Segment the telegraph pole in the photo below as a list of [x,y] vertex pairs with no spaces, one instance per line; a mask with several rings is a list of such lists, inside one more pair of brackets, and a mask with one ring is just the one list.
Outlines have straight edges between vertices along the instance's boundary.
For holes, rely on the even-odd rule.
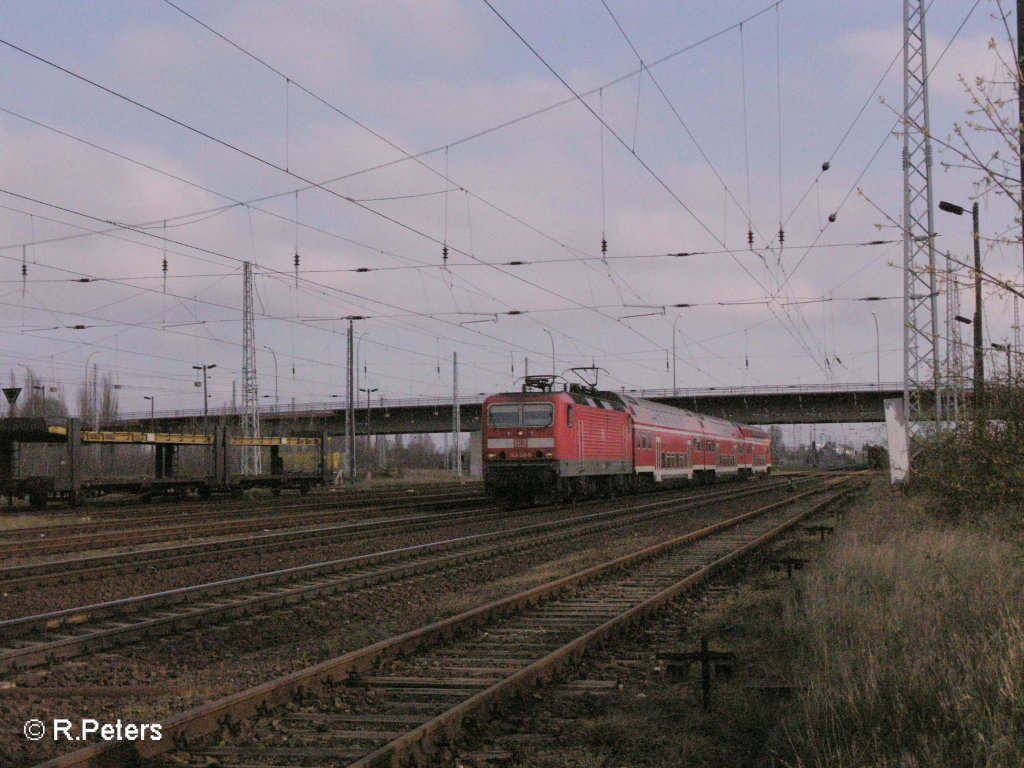
[[349,317],[347,336],[347,393],[345,427],[345,449],[348,481],[354,484],[356,480],[356,467],[354,443],[354,415],[355,411],[354,402],[353,337],[353,317]]
[[972,207],[972,224],[974,247],[975,290],[975,312],[973,320],[974,342],[974,404],[977,414],[983,413],[984,403],[984,365],[983,332],[982,280],[980,246],[979,215],[979,204],[975,201]]
[[460,443],[460,435],[461,431],[460,420],[460,410],[458,388],[458,371],[457,352],[453,352],[453,420],[452,425],[454,456],[453,467],[454,477],[461,477],[462,473]]
[[209,434],[208,421],[208,401],[207,370],[216,368],[216,364],[205,364],[201,365],[193,365],[193,370],[202,371],[203,377],[203,393],[204,397],[203,420],[203,426],[204,434]]
[[378,391],[378,388],[368,388],[359,388],[359,392],[365,392],[367,397],[366,416],[366,446],[367,450],[368,464],[371,468],[377,466],[373,456],[374,456],[371,433],[371,394]]
[[1019,141],[1018,148],[1021,178],[1020,198],[1017,202],[1022,215],[1022,249],[1024,249],[1024,0],[1017,0],[1017,55],[1018,101]]

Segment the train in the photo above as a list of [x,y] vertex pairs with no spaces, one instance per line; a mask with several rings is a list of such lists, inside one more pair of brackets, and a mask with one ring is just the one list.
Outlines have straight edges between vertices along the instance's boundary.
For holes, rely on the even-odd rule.
[[[38,417],[0,418],[0,498],[7,496],[11,507],[15,498],[27,497],[32,509],[43,509],[49,501],[64,500],[75,506],[85,499],[110,494],[137,494],[148,500],[153,497],[182,497],[193,491],[203,498],[215,494],[236,494],[251,488],[264,488],[279,496],[284,489],[294,489],[305,495],[314,487],[330,481],[330,458],[326,431],[317,436],[273,436],[251,437],[233,435],[222,425],[216,425],[211,434],[165,433],[138,430],[84,430],[81,418],[49,419]],[[153,460],[153,476],[108,476],[110,466],[117,466],[112,450],[135,447],[135,459]],[[235,469],[240,451],[252,449],[269,451],[269,473],[239,474]],[[193,450],[192,472],[180,472],[179,449]],[[89,446],[102,446],[103,456],[94,455],[90,473],[86,459]],[[282,451],[292,453],[287,471]],[[44,453],[34,449],[48,445],[56,452]],[[19,462],[33,474],[22,474]]]
[[491,498],[514,504],[531,503],[537,500],[561,501],[631,492],[668,483],[707,484],[723,478],[752,477],[771,474],[772,460],[769,434],[758,428],[700,414],[653,401],[573,383],[556,392],[552,377],[529,377],[519,391],[488,396],[483,403],[482,449],[484,489]]

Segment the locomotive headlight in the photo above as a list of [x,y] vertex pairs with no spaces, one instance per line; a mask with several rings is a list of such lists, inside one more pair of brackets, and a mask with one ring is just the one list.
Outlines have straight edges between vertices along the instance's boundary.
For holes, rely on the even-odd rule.
[[548,459],[549,458],[553,458],[553,453],[549,451],[546,455]]
[[495,458],[495,454],[493,452],[489,452],[487,455],[488,460],[489,459],[493,459]]

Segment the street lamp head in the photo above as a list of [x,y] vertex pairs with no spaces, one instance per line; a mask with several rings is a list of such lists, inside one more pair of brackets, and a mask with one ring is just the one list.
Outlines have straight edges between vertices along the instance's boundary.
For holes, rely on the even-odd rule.
[[968,318],[959,315],[955,315],[955,321],[965,324],[972,324],[972,320]]
[[217,367],[216,364],[211,364],[206,366],[207,370],[212,369]]
[[939,206],[940,210],[960,216],[963,215],[966,209],[961,206],[944,201],[940,201]]
[[143,399],[151,401],[155,399],[151,396],[143,396]]

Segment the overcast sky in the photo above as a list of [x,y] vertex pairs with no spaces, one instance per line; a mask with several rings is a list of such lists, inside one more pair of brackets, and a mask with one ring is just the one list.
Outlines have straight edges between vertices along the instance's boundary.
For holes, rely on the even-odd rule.
[[[557,371],[592,364],[603,367],[603,387],[671,388],[674,328],[678,387],[875,382],[878,316],[882,381],[902,379],[901,140],[892,133],[902,100],[901,12],[899,0],[850,1],[546,2],[259,2],[6,0],[0,11],[0,361],[20,378],[28,365],[73,397],[89,358],[121,383],[121,411],[149,410],[143,395],[156,397],[157,409],[202,407],[191,365],[211,363],[211,404],[226,403],[242,368],[242,262],[255,263],[257,372],[262,402],[323,401],[344,393],[346,315],[359,315],[361,384],[388,398],[450,394],[452,352],[459,352],[461,390],[471,394],[507,389],[526,372]],[[945,137],[970,105],[958,80],[995,72],[989,38],[1005,39],[995,3],[934,0],[928,19],[932,123]],[[976,175],[935,166],[935,197],[970,205]],[[936,213],[940,250],[968,254],[970,220]],[[1012,340],[1012,303],[993,293],[988,301],[987,341]],[[1020,250],[986,252],[988,270],[1020,282]],[[994,200],[982,199],[982,227],[1007,228],[1011,215]],[[974,312],[970,292],[964,291],[962,314]]]

